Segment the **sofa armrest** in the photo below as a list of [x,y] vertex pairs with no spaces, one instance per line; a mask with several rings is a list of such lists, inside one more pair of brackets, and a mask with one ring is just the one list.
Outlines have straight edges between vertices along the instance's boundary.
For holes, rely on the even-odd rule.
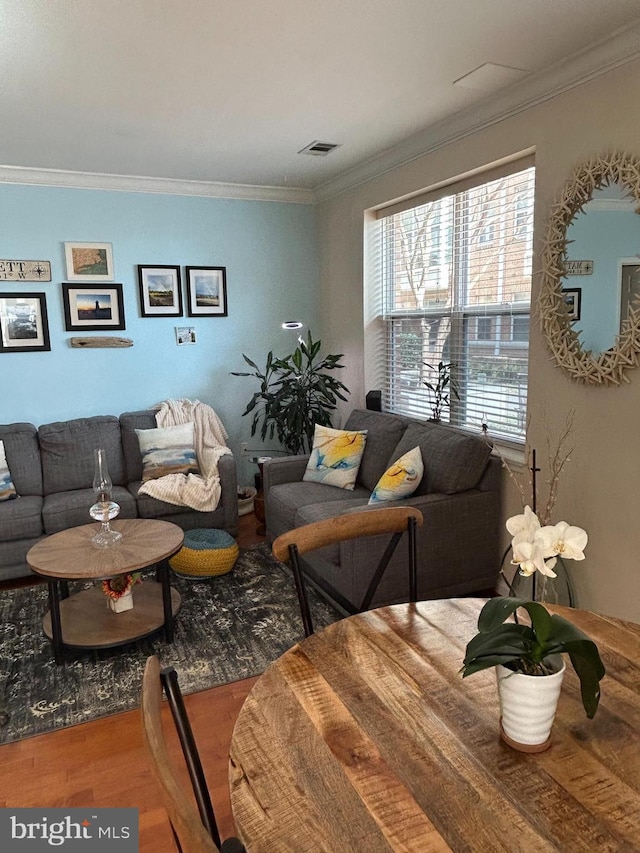
[[270,459],[263,464],[263,491],[266,494],[272,486],[290,482],[302,481],[306,469],[309,458],[309,454],[305,455],[283,457]]
[[233,454],[226,454],[221,456],[218,462],[218,473],[220,478],[221,494],[220,505],[223,509],[224,513],[224,520],[223,525],[226,530],[237,530],[238,526],[238,500],[236,463]]

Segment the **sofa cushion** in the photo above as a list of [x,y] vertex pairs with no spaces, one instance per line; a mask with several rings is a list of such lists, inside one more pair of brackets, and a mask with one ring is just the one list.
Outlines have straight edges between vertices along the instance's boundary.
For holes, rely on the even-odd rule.
[[375,504],[402,499],[411,495],[416,491],[423,477],[424,469],[420,447],[415,447],[395,461],[391,465],[379,480],[370,497],[369,504]]
[[194,422],[153,429],[136,429],[142,460],[142,478],[143,482],[176,473],[189,474],[200,474],[194,441]]
[[82,489],[91,488],[95,471],[94,450],[98,448],[105,448],[109,473],[114,486],[126,484],[126,471],[118,418],[114,416],[96,416],[42,425],[38,430],[38,437],[41,451],[44,491],[45,495]]
[[[297,481],[272,486],[269,490],[267,496],[267,519],[270,533],[276,536],[296,526],[296,515],[303,508],[310,506],[319,506],[329,502],[339,505],[349,505],[354,499],[366,505],[370,495],[369,491],[360,486],[356,486],[354,490],[347,490],[320,483]],[[339,510],[332,514],[340,514]]]
[[17,494],[15,486],[12,479],[10,470],[6,459],[4,445],[3,441],[0,438],[0,502],[11,500],[17,498]]
[[[367,496],[361,492],[355,498],[352,493],[350,499],[340,501],[330,500],[301,507],[295,514],[293,528],[325,520],[352,512],[367,510]],[[322,558],[337,565],[340,561],[340,543],[337,542],[313,552]]]
[[[42,515],[45,532],[50,535],[71,527],[94,523],[88,512],[95,501],[95,495],[92,488],[50,494],[45,496],[42,511]],[[126,488],[121,486],[115,486],[112,492],[112,499],[120,506],[119,518],[136,518],[138,514],[134,498]]]
[[43,495],[43,488],[41,462],[36,427],[29,423],[15,423],[6,425],[0,425],[0,438],[3,442],[7,461],[17,493],[22,496],[29,495]]
[[33,538],[43,535],[42,512],[43,498],[39,496],[21,496],[14,500],[3,503],[0,509],[0,541],[8,542],[24,538]]
[[132,483],[142,480],[142,458],[136,429],[153,429],[157,427],[156,419],[154,410],[141,410],[132,412],[127,412],[120,415],[121,436],[127,471],[127,482]]
[[[170,515],[182,514],[198,512],[187,506],[181,506],[163,501],[144,493],[140,494],[139,490],[142,484],[142,480],[134,483],[129,483],[128,489],[132,496],[136,499],[138,510],[138,514],[140,518],[163,518]],[[203,518],[202,528],[206,526]]]
[[310,482],[319,482],[353,491],[358,471],[364,450],[367,435],[366,431],[337,430],[316,424],[314,431],[313,444],[303,479]]
[[394,452],[394,457],[399,457],[414,447],[420,446],[425,470],[424,476],[415,494],[440,493],[453,494],[476,487],[486,467],[492,448],[482,439],[459,432],[448,426],[427,422],[423,424],[410,422],[406,430]]
[[345,423],[345,429],[352,430],[367,430],[367,440],[357,479],[357,483],[363,486],[372,492],[382,475],[396,456],[392,458],[393,453],[407,427],[408,420],[400,416],[367,410],[353,410]]

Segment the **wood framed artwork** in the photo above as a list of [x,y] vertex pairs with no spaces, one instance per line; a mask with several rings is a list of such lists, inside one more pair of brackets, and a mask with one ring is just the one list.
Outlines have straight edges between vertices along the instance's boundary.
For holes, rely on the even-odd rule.
[[187,294],[188,316],[227,316],[226,267],[195,267],[187,266],[186,270],[187,280]]
[[581,314],[581,288],[563,288],[562,293],[563,300],[567,308],[570,322],[574,322],[580,320]]
[[84,284],[62,283],[66,331],[103,331],[109,329],[125,330],[125,321],[122,284],[116,283],[91,285],[91,283]]
[[65,254],[68,281],[112,281],[114,277],[113,256],[111,243],[75,242],[65,242]]
[[46,303],[46,297],[44,293],[5,293],[0,293],[0,352],[15,352],[50,351],[50,344]]
[[180,273],[180,267],[163,265],[149,266],[138,265],[138,274],[141,316],[145,317],[160,316],[182,316],[183,312]]

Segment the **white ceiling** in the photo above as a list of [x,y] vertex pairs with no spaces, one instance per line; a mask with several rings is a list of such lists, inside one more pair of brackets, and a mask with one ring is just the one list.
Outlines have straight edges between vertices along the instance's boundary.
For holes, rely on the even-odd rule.
[[[356,179],[390,158],[407,158],[453,135],[640,55],[640,0],[321,0],[0,0],[0,166],[315,190]],[[499,68],[483,68],[479,80],[491,90],[453,83],[486,63],[520,70],[514,81]],[[326,158],[296,153],[314,140],[341,144]]]

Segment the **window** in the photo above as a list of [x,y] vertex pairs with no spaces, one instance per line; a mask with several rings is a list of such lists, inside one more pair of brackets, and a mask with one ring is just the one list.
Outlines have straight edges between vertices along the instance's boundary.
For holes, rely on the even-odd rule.
[[458,427],[478,432],[485,421],[492,436],[523,443],[526,415],[534,189],[535,169],[521,161],[508,167],[498,177],[452,186],[379,212],[376,230],[379,267],[377,278],[377,322],[384,332],[385,345],[379,352],[378,376],[382,376],[385,409],[426,419],[432,415],[432,399],[425,382],[436,384],[438,363],[451,363],[452,381],[459,395],[451,394],[450,407],[442,416]]

